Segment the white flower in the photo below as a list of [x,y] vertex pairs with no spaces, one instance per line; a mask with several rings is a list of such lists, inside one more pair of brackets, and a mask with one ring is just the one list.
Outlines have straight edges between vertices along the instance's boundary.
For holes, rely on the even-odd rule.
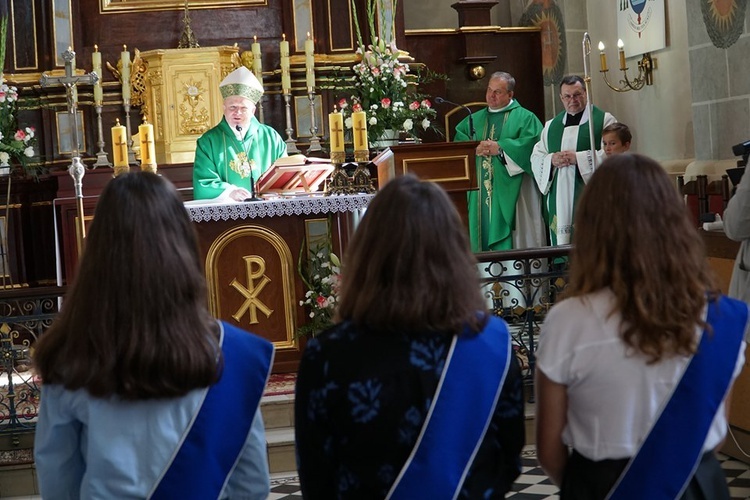
[[421,123],[422,126],[424,130],[426,130],[428,129],[430,125],[430,121],[428,118],[424,118]]
[[315,313],[314,312],[310,312],[309,316],[310,318],[314,318],[315,317]]
[[413,129],[413,122],[411,118],[407,118],[403,123],[403,129],[408,132],[409,131]]
[[351,115],[344,120],[344,123],[347,129],[351,129],[353,125],[352,124],[352,120]]
[[0,152],[0,163],[8,163],[10,159],[10,157],[9,153],[5,152]]
[[33,147],[26,147],[24,151],[24,155],[27,157],[33,157],[34,155],[34,151]]
[[373,117],[370,117],[369,122],[370,125],[376,125],[378,122],[377,118],[375,116],[371,116]]

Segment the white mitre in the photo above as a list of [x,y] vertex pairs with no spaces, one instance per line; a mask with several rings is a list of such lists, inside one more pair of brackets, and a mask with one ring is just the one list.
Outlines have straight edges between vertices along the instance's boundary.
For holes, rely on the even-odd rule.
[[249,99],[253,104],[257,104],[264,92],[262,84],[258,80],[253,73],[244,66],[241,66],[233,71],[220,83],[219,88],[223,99],[233,96],[240,96]]

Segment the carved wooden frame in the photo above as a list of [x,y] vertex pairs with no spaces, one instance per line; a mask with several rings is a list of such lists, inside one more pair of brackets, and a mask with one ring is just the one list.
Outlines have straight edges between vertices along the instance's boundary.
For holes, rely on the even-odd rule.
[[[144,11],[181,10],[186,6],[184,0],[100,0],[100,13],[110,12],[125,11],[131,12]],[[189,9],[220,8],[234,8],[239,6],[248,5],[264,6],[267,5],[267,0],[190,0],[189,5]]]

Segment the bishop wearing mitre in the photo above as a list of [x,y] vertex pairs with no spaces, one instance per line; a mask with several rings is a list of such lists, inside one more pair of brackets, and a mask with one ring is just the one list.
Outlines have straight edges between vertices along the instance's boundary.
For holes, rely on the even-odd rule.
[[263,87],[253,73],[242,66],[232,72],[220,83],[219,87],[223,100],[224,115],[220,123],[203,134],[197,142],[193,173],[194,200],[217,198],[217,201],[240,201],[250,198],[254,195],[254,184],[262,174],[279,158],[286,155],[286,144],[280,135],[271,127],[260,123],[254,115],[256,107],[264,92]]

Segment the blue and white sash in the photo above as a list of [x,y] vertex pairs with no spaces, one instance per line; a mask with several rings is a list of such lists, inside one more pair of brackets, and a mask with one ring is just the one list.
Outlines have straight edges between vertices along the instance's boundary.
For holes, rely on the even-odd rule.
[[430,409],[416,444],[390,491],[387,498],[392,500],[422,498],[439,499],[456,498],[491,421],[508,369],[511,354],[510,337],[505,321],[491,316],[483,331],[478,335],[457,335],[454,339]]
[[224,368],[220,380],[209,388],[202,405],[183,441],[157,486],[149,498],[153,500],[178,498],[213,499],[218,498],[245,444],[271,369],[274,347],[270,342],[223,322],[223,335],[222,350],[224,358]]
[[679,498],[691,480],[703,454],[702,448],[715,416],[730,387],[745,330],[748,317],[748,306],[743,302],[722,296],[709,304],[706,322],[713,328],[713,334],[704,331],[697,350],[671,397],[637,453],[630,461],[607,498],[611,500],[629,500],[643,498],[654,500]]

